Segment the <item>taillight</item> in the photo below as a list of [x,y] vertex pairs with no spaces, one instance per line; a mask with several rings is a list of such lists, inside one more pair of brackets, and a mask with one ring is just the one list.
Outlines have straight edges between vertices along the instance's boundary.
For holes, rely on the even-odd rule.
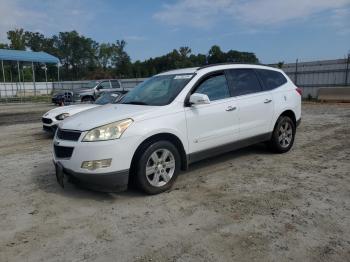
[[296,90],[299,94],[301,97],[302,95],[302,89],[297,87]]

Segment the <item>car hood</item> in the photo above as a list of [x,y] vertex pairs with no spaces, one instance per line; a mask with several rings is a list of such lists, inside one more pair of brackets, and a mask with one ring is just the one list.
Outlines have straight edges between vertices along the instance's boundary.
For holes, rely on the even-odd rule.
[[136,119],[140,119],[144,117],[149,113],[156,111],[160,111],[162,107],[154,106],[131,105],[123,104],[107,104],[81,113],[72,117],[65,119],[65,121],[60,124],[60,128],[64,129],[86,131],[94,128],[100,126],[121,120],[129,118]]
[[58,107],[51,110],[44,114],[43,117],[49,117],[47,118],[55,117],[60,114],[65,113],[69,113],[70,115],[70,116],[78,113],[92,108],[98,107],[101,105],[93,104],[80,104],[78,105],[73,105]]

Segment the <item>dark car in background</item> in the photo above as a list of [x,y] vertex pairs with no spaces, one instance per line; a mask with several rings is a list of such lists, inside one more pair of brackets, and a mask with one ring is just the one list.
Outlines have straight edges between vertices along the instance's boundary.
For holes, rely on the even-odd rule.
[[53,95],[51,100],[53,104],[58,105],[65,104],[73,102],[73,92],[69,91],[63,91],[65,92],[58,93]]

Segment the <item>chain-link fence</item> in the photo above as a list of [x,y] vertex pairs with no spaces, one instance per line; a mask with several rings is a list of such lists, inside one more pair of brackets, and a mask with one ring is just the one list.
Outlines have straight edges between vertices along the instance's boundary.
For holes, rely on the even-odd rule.
[[[300,62],[284,64],[282,68],[296,85],[303,89],[303,98],[317,98],[319,89],[323,87],[335,88],[340,87],[350,87],[350,57],[347,59],[342,59],[306,62]],[[47,102],[51,101],[52,94],[64,91],[73,91],[88,86],[89,81],[63,81],[61,82],[40,82],[0,83],[0,103],[13,102],[40,101]],[[146,79],[144,78],[137,78],[133,79],[121,79],[120,81],[123,88],[128,89],[132,88]]]
[[[87,87],[90,81],[88,80],[86,81],[73,81],[51,82],[14,82],[0,83],[0,103],[20,102],[50,102],[52,95],[58,93],[66,91],[72,91],[74,94],[74,90],[82,88]],[[125,90],[129,90],[145,80],[145,78],[136,78],[134,79],[123,79],[119,80],[121,83],[121,88]]]

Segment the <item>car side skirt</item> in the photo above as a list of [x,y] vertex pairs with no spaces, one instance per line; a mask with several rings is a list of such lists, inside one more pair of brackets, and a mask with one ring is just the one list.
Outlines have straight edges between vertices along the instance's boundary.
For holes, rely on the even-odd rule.
[[208,158],[222,154],[239,149],[245,147],[262,142],[268,141],[271,139],[272,133],[272,132],[256,136],[242,140],[233,142],[228,144],[221,145],[221,146],[197,152],[192,153],[188,155],[187,156],[187,160],[188,164],[189,164]]

